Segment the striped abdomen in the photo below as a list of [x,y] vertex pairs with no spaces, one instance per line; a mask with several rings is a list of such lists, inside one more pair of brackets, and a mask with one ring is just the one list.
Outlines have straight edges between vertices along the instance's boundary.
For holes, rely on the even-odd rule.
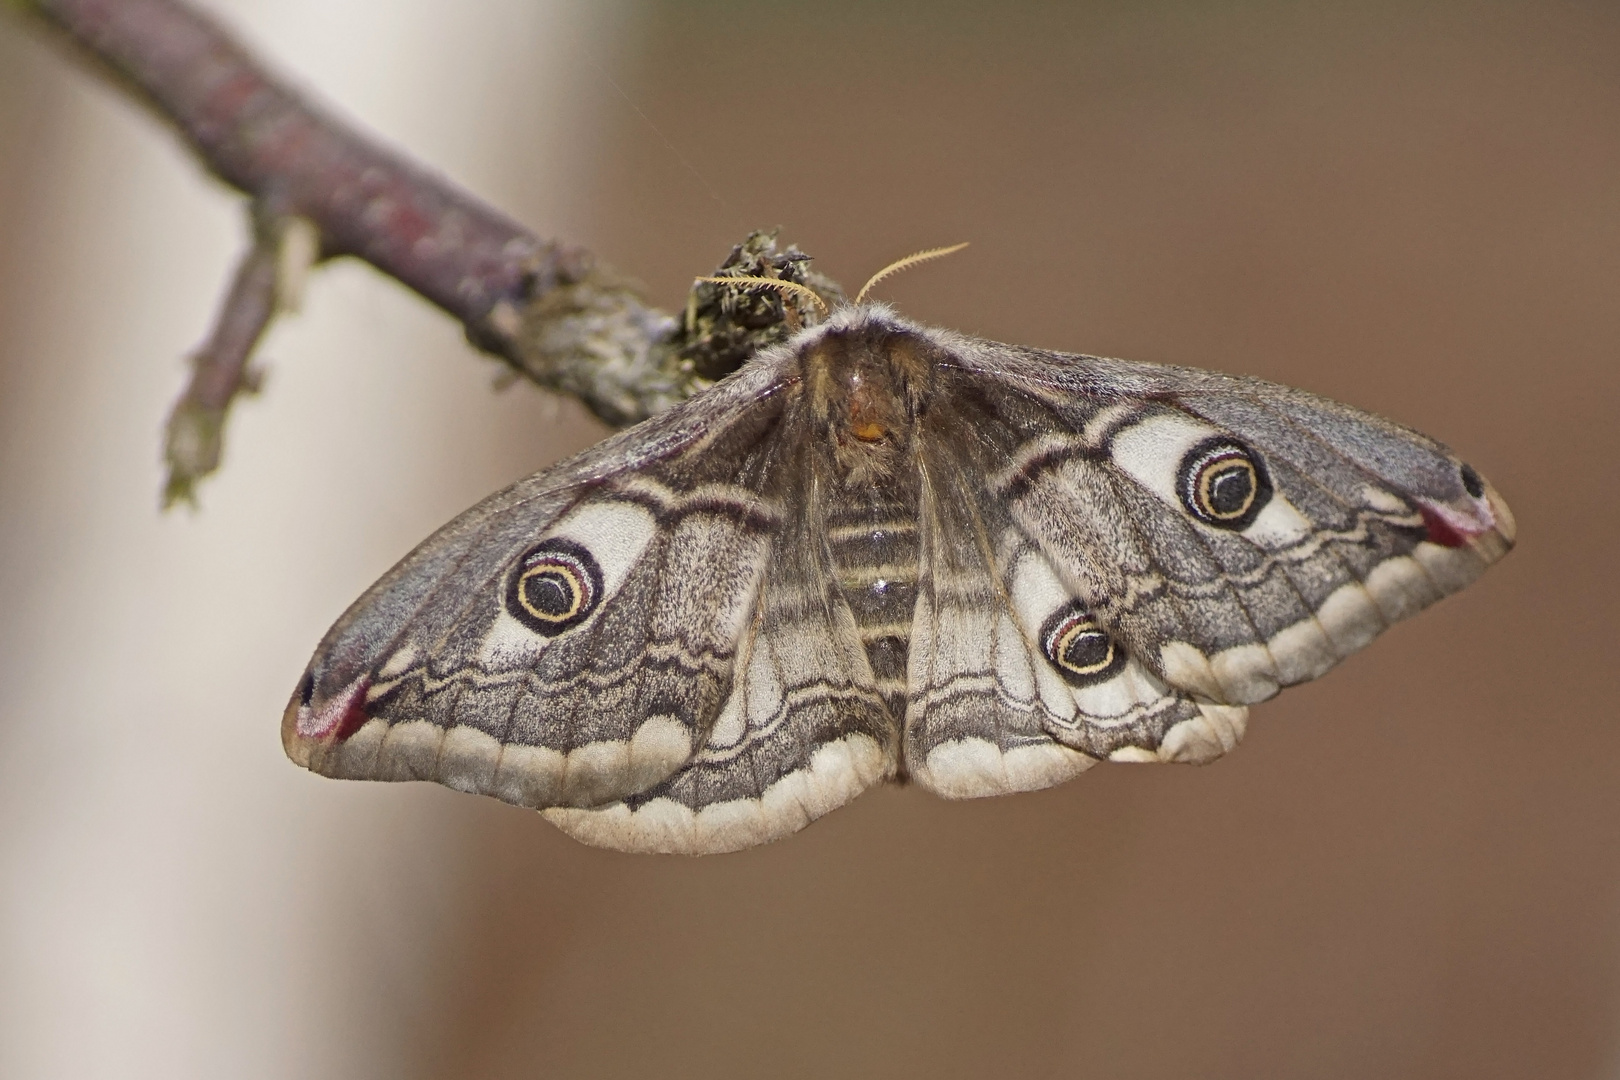
[[[907,659],[917,594],[918,564],[917,508],[914,493],[902,490],[868,490],[860,500],[839,503],[828,514],[828,535],[835,574],[840,590],[854,617],[879,690],[897,725],[905,719],[907,688]],[[902,486],[883,483],[884,489]]]

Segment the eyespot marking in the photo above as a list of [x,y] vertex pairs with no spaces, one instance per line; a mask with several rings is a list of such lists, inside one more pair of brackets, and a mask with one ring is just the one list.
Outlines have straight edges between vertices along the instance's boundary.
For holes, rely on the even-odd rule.
[[1217,436],[1198,443],[1186,453],[1178,470],[1178,492],[1184,506],[1200,521],[1218,528],[1239,532],[1251,525],[1270,500],[1273,490],[1270,478],[1259,456],[1242,443],[1229,437]]
[[1469,465],[1463,462],[1459,469],[1460,478],[1464,488],[1468,495],[1474,498],[1482,498],[1485,492],[1485,487],[1482,477]]
[[506,610],[527,628],[545,637],[556,636],[578,625],[590,616],[600,604],[604,588],[601,568],[588,550],[580,544],[561,538],[551,538],[533,547],[519,561],[508,582],[505,601]]
[[1123,669],[1127,660],[1126,654],[1088,612],[1076,603],[1057,610],[1047,619],[1040,632],[1040,641],[1043,654],[1065,681],[1076,687],[1093,685],[1110,679]]

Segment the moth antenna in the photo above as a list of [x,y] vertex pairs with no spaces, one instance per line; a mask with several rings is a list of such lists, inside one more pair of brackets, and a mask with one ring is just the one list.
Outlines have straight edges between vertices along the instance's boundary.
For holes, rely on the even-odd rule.
[[754,276],[707,276],[695,278],[695,281],[729,285],[763,287],[808,298],[817,308],[824,318],[830,310],[824,300],[813,290],[801,284],[784,280]]
[[854,305],[859,305],[875,285],[887,277],[918,264],[954,253],[968,246],[968,241],[953,245],[921,251],[898,260],[889,264],[871,277],[858,292],[854,300]]

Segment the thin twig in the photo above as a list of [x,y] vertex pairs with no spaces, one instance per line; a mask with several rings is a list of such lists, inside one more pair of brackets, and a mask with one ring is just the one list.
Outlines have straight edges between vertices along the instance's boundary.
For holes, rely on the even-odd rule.
[[195,483],[218,468],[222,445],[221,434],[228,410],[240,394],[256,392],[260,377],[250,363],[252,351],[278,309],[278,251],[274,236],[259,236],[244,255],[208,339],[191,357],[192,374],[184,391],[172,409],[166,428],[164,453],[168,474],[163,495],[165,508],[180,500],[195,504]]

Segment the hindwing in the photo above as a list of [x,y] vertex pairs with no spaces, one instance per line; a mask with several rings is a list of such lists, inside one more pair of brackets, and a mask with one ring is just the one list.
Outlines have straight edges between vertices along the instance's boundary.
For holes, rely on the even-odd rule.
[[864,651],[855,618],[837,582],[827,541],[825,500],[833,485],[824,448],[796,429],[804,417],[791,413],[772,445],[773,502],[783,508],[781,523],[771,536],[761,582],[740,639],[729,690],[705,738],[689,761],[661,782],[604,808],[548,810],[547,817],[579,840],[624,850],[693,853],[737,850],[779,838],[838,807],[894,771],[896,731]]
[[1206,761],[1234,747],[1244,731],[1246,710],[1215,703],[1169,685],[1097,618],[1091,601],[1066,582],[1052,556],[1024,531],[1006,500],[984,483],[1028,436],[1025,422],[1039,423],[1041,414],[968,390],[950,395],[950,406],[930,418],[922,462],[926,477],[921,505],[923,573],[912,639],[906,741],[907,766],[918,781],[947,797],[974,797],[1049,786],[1072,777],[1099,760]]

